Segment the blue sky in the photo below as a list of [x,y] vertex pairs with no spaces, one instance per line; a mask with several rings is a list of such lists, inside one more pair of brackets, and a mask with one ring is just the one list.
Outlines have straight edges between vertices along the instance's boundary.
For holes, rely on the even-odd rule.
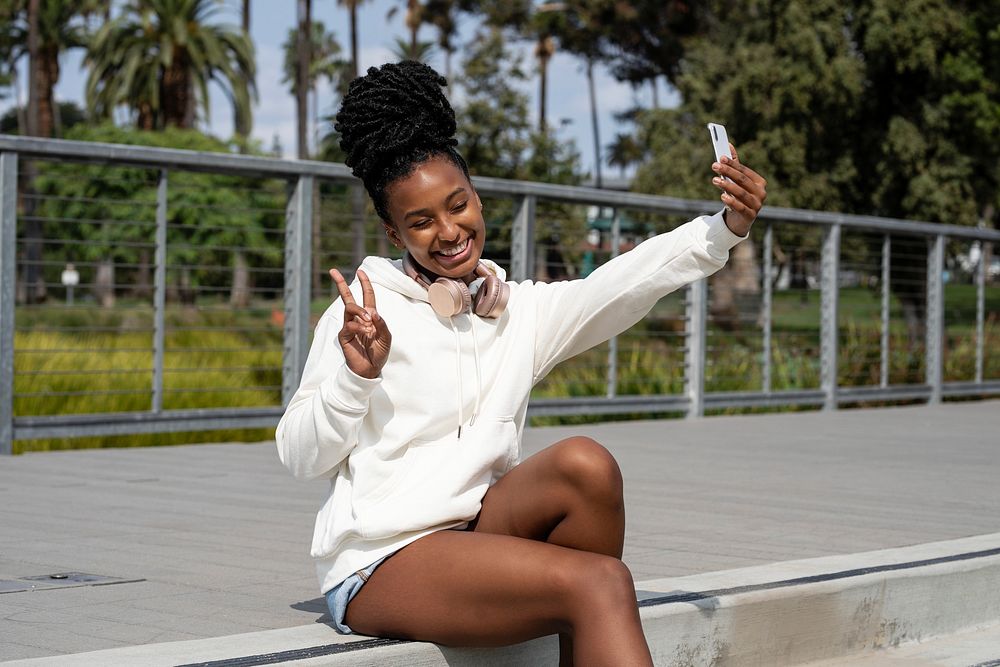
[[[281,82],[282,55],[281,46],[289,29],[296,25],[296,2],[292,0],[253,0],[251,7],[251,30],[257,49],[259,100],[255,108],[253,135],[269,148],[275,136],[279,137],[285,156],[291,156],[295,149],[295,104],[287,86]],[[559,137],[576,142],[584,169],[593,171],[594,154],[586,78],[580,61],[558,51],[550,63],[548,118],[551,125],[561,127]],[[359,58],[362,70],[396,58],[390,52],[395,37],[409,37],[403,22],[405,0],[376,0],[362,4],[359,13]],[[614,114],[635,105],[650,106],[652,94],[649,85],[637,91],[616,81],[603,66],[595,68],[601,141],[605,147],[618,132],[626,130],[614,121]],[[64,54],[61,64],[62,74],[56,90],[56,99],[82,102],[85,74],[81,67],[82,52]],[[349,20],[347,11],[334,0],[313,0],[313,16],[335,34],[345,52],[349,51]],[[221,90],[211,90],[211,118],[205,130],[222,137],[229,137],[232,131],[231,111]],[[524,87],[530,98],[530,112],[537,125],[537,78],[531,44],[514,44],[515,49],[523,55],[522,68],[533,76]],[[335,98],[324,84],[319,93],[319,116],[324,116],[334,111]],[[239,0],[226,0],[219,19],[239,24]],[[460,19],[460,43],[466,43],[475,32],[476,20],[464,14]],[[676,95],[660,82],[660,105],[676,103]],[[430,60],[430,64],[443,72],[444,62],[443,53],[438,52]],[[419,38],[433,41],[434,29],[424,25]],[[0,101],[0,113],[6,111],[15,101],[10,98]],[[452,70],[456,72],[463,54],[453,54]],[[386,17],[393,6],[401,7],[391,20]],[[617,171],[604,166],[604,174],[617,176]],[[25,63],[22,63],[22,89],[26,79]],[[20,97],[27,98],[23,88]]]

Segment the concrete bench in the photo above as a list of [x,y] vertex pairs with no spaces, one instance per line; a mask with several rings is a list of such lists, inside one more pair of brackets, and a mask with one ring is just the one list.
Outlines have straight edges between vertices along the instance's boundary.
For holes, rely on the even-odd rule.
[[[642,620],[656,664],[685,666],[710,665],[799,665],[813,661],[864,655],[868,652],[1000,623],[1000,533],[887,550],[785,562],[761,566],[643,582],[636,586]],[[426,643],[362,637],[340,637],[322,622],[304,626],[199,640],[153,644],[7,663],[11,665],[145,665],[199,665],[215,667],[286,664],[301,666],[330,665],[430,666],[555,665],[558,661],[558,646],[555,636],[497,649],[448,648]],[[984,664],[1000,656],[1000,648],[979,660]]]

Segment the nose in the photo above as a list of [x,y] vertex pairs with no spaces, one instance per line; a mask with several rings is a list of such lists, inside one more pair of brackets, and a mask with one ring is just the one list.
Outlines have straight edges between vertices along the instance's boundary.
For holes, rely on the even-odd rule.
[[460,225],[452,219],[450,215],[446,215],[441,218],[441,221],[439,227],[439,239],[445,242],[457,241],[461,234],[460,229]]

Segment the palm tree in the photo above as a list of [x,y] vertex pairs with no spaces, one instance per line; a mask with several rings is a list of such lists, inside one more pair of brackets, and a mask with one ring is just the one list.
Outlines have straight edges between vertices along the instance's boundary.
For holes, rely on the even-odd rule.
[[[424,7],[419,0],[402,0],[406,7],[406,14],[404,22],[410,32],[410,38],[409,49],[404,51],[410,53],[414,53],[418,51],[418,37],[419,29],[424,20]],[[399,8],[394,6],[387,11],[386,19],[391,20],[397,12]]]
[[626,169],[633,164],[637,164],[643,160],[645,153],[644,149],[633,134],[622,133],[618,133],[614,142],[608,145],[608,164],[611,166],[616,166],[620,168],[622,177],[624,178]]
[[434,43],[429,41],[418,41],[416,45],[396,36],[392,51],[399,61],[408,60],[412,60],[426,63],[434,51]]
[[297,122],[297,158],[302,159],[308,159],[309,155],[308,144],[308,82],[311,57],[311,33],[311,0],[297,0],[297,29],[295,42],[296,50],[295,82],[293,86],[293,93],[296,100]]
[[445,61],[445,76],[450,86],[452,81],[451,70],[451,57],[455,50],[453,40],[457,32],[457,24],[455,18],[456,0],[425,0],[423,8],[423,17],[424,21],[436,27],[438,31],[437,45],[444,51]]
[[[239,106],[234,107],[234,133],[239,139],[241,153],[246,150],[247,140],[251,132],[252,128],[251,118],[243,115]],[[242,32],[246,39],[252,42],[250,34],[251,13],[250,4],[250,0],[243,0],[241,16],[242,20],[241,24]]]
[[29,56],[29,113],[27,119],[26,135],[48,137],[59,134],[59,120],[54,99],[54,90],[60,78],[59,56],[69,49],[86,47],[88,40],[87,19],[101,8],[102,3],[97,0],[4,0],[0,5],[0,14],[3,18],[0,30],[0,50],[5,51],[11,71],[23,56]]
[[137,126],[147,129],[159,129],[168,126],[194,128],[199,101],[207,120],[210,114],[208,84],[213,81],[219,84],[241,116],[249,121],[251,117],[251,97],[256,98],[254,49],[249,37],[237,27],[212,23],[219,6],[214,0],[131,0],[118,18],[103,26],[92,41],[85,63],[90,69],[86,87],[87,104],[92,112],[105,113],[119,105],[128,104],[137,114]]
[[[307,90],[312,96],[312,112],[314,127],[318,127],[318,83],[325,78],[335,89],[339,89],[341,79],[345,76],[350,64],[338,57],[341,52],[341,46],[332,32],[327,32],[322,22],[311,22],[312,39],[309,49],[312,55],[307,78]],[[282,83],[289,84],[293,96],[298,96],[298,29],[294,28],[289,30],[283,46],[284,55]]]
[[[355,265],[359,265],[366,254],[365,245],[365,198],[363,189],[357,184],[353,184],[350,190],[350,195],[352,214],[352,222],[353,240],[352,257]],[[338,0],[338,4],[347,8],[350,16],[350,34],[351,56],[348,82],[358,76],[359,71],[357,22],[357,9],[366,0]],[[387,241],[383,235],[378,235],[378,254],[383,256],[387,255]]]

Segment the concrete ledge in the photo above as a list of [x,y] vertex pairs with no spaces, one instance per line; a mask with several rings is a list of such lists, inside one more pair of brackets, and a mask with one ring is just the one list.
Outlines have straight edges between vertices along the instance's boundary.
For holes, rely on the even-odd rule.
[[[656,664],[686,666],[793,665],[848,656],[988,626],[1000,622],[1000,533],[902,548],[796,561],[683,577],[642,582],[636,587],[644,627]],[[540,665],[557,663],[557,643],[552,636],[500,649],[453,649],[426,643],[339,636],[322,623],[307,626],[200,640],[147,645],[7,663],[11,665],[210,665],[214,667],[284,664],[302,665]]]

